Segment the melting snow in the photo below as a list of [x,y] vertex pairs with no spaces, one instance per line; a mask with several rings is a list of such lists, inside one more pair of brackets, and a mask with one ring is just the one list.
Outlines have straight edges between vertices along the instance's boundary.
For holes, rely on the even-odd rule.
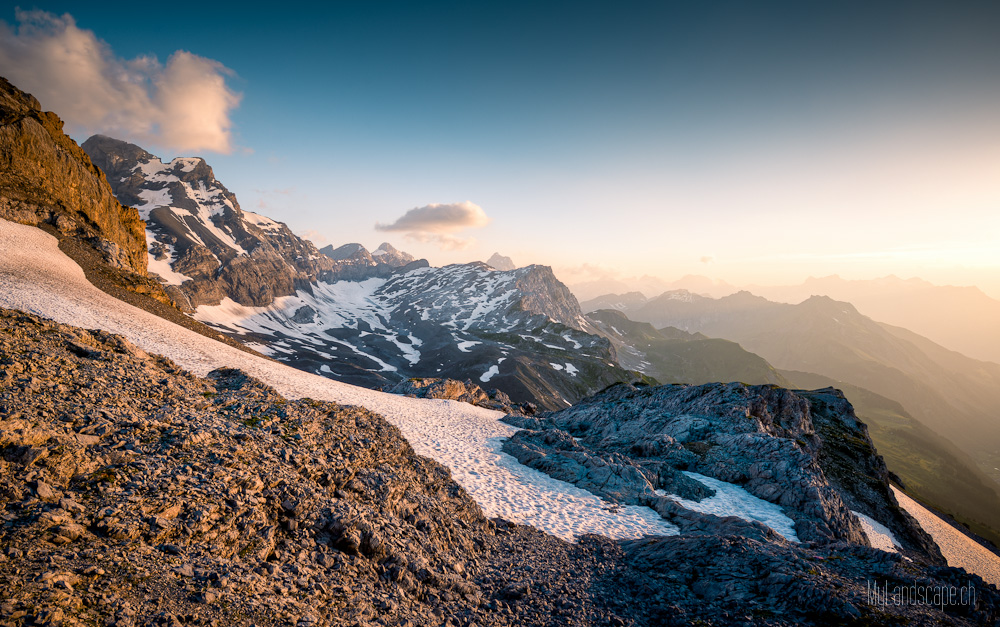
[[407,398],[352,386],[245,353],[163,320],[105,294],[87,282],[82,270],[59,250],[56,239],[35,228],[0,221],[0,306],[21,310],[85,328],[97,328],[124,335],[147,352],[164,355],[200,377],[219,367],[237,367],[261,379],[289,398],[309,398],[363,406],[382,415],[398,427],[419,454],[426,455],[449,467],[455,480],[465,488],[489,516],[503,516],[570,540],[584,533],[597,533],[614,538],[636,538],[645,535],[675,535],[678,530],[647,507],[629,506],[613,512],[608,503],[590,493],[522,465],[501,451],[502,441],[516,430],[498,420],[503,414],[455,401]]
[[493,365],[480,377],[480,381],[485,383],[490,381],[493,376],[499,374],[499,365]]
[[579,371],[573,364],[566,362],[565,366],[567,373],[573,376],[577,376],[576,375]]
[[887,552],[896,552],[900,545],[890,529],[878,522],[862,513],[851,510],[853,514],[857,517],[872,547]]
[[657,493],[675,500],[687,509],[718,516],[735,516],[745,520],[759,522],[769,527],[790,541],[799,542],[794,529],[794,521],[785,514],[780,506],[754,496],[740,486],[696,473],[684,471],[686,475],[714,490],[716,494],[699,502],[685,499],[675,495],[670,495],[659,489]]
[[275,221],[262,215],[247,211],[242,211],[245,221],[258,227],[265,230],[281,230],[282,224]]
[[561,337],[566,341],[573,344],[572,349],[577,350],[583,347],[579,342],[572,338],[569,333],[564,333]]
[[466,340],[468,341],[458,341],[457,347],[460,351],[465,352],[470,352],[469,348],[482,343],[478,341],[472,341]]
[[[158,260],[151,254],[147,252],[148,262],[148,271],[156,274],[166,281],[167,284],[174,285],[181,285],[184,281],[191,280],[191,278],[173,270],[170,265],[173,261],[175,256],[175,251],[173,246],[165,243],[168,253],[166,258]],[[147,236],[148,240],[152,239]]]
[[159,190],[153,190],[145,189],[140,191],[138,195],[144,202],[144,204],[135,206],[143,220],[148,220],[152,210],[158,207],[165,206],[169,206],[173,201],[168,189],[164,188]]

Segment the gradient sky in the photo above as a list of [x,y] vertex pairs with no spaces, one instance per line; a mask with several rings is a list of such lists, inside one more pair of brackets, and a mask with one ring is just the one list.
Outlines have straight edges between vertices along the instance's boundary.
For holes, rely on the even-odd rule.
[[[919,276],[937,283],[974,284],[1000,298],[1000,2],[890,2],[400,3],[358,1],[303,6],[194,6],[165,3],[20,3],[20,9],[72,15],[77,27],[108,44],[105,52],[125,61],[155,56],[163,65],[178,49],[221,64],[226,87],[241,98],[227,113],[229,153],[199,150],[244,208],[279,219],[320,245],[357,241],[371,248],[386,240],[436,264],[484,259],[497,250],[519,264],[550,264],[568,284],[604,276],[700,274],[737,283],[777,284],[836,273],[848,278]],[[468,201],[482,208],[490,223],[452,233],[470,247],[453,251],[420,234],[375,231],[417,206]],[[190,154],[170,142],[123,136],[166,158]],[[79,141],[102,129],[67,120],[69,132]],[[13,4],[0,13],[10,40],[19,27]]]

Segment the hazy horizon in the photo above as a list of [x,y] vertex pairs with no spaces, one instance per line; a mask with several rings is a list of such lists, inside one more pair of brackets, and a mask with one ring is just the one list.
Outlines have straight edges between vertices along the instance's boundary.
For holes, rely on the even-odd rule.
[[1000,37],[1000,5],[988,2],[807,5],[792,2],[687,4],[643,3],[371,5],[341,4],[267,15],[221,6],[184,14],[131,4],[42,2],[16,12],[11,5],[0,13],[0,73],[66,120],[68,133],[79,142],[96,132],[131,141],[162,157],[203,156],[246,209],[282,221],[318,245],[388,242],[436,265],[486,259],[496,251],[520,264],[549,264],[566,284],[648,275],[670,282],[691,274],[743,285],[797,285],[810,276],[870,279],[893,275],[944,285],[973,285],[1000,300]]

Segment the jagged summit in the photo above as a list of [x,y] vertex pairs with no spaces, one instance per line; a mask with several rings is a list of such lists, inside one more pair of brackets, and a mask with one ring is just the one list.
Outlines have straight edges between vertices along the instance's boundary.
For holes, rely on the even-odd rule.
[[378,263],[394,266],[403,266],[411,262],[415,261],[415,257],[405,252],[398,250],[387,242],[383,242],[376,250],[371,253],[372,258]]
[[335,248],[331,244],[320,249],[321,252],[335,261],[342,261],[356,259],[363,259],[368,261],[372,261],[372,257],[365,247],[358,243],[349,243]]
[[387,242],[383,242],[375,251],[370,252],[362,245],[358,243],[350,243],[334,248],[332,244],[324,247],[319,251],[334,261],[365,264],[376,266],[387,266],[395,268],[400,268],[417,261],[415,257],[406,252],[400,251]]
[[498,270],[505,271],[514,270],[516,266],[510,257],[500,255],[497,251],[487,260],[486,264]]
[[319,253],[311,243],[296,236],[285,225],[258,214],[241,210],[235,195],[215,178],[213,170],[203,158],[178,157],[167,163],[137,145],[97,134],[83,143],[83,148],[97,166],[103,169],[115,194],[122,202],[135,206],[146,223],[149,271],[159,277],[176,304],[189,312],[204,304],[215,305],[227,298],[244,305],[261,306],[270,304],[278,296],[289,295],[332,267],[331,261]]

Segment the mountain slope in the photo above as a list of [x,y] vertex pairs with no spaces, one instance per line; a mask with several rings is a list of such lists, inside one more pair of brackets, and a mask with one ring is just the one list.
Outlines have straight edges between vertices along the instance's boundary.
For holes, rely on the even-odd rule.
[[617,366],[614,350],[608,340],[592,334],[589,322],[581,316],[576,301],[546,267],[532,266],[504,273],[477,263],[436,268],[397,268],[389,276],[355,280],[321,281],[266,308],[245,308],[229,301],[215,307],[200,307],[194,317],[297,367],[368,387],[381,387],[410,377],[465,378],[503,390],[517,402],[534,401],[555,409],[618,381],[636,381],[639,377]]
[[626,368],[638,371],[665,383],[686,383],[695,384],[738,381],[753,384],[774,384],[790,387],[787,381],[762,358],[746,351],[734,342],[706,337],[700,334],[692,334],[670,327],[658,330],[648,323],[639,323],[629,320],[623,312],[613,309],[593,311],[586,316],[615,347],[620,364]]
[[[249,615],[263,625],[353,622],[425,623],[455,611],[460,620],[485,625],[547,625],[563,614],[584,625],[702,623],[744,612],[753,625],[827,624],[858,620],[871,624],[948,622],[965,626],[996,620],[997,594],[974,575],[938,566],[932,556],[902,547],[906,556],[850,543],[801,544],[784,540],[763,524],[687,510],[679,503],[662,505],[686,530],[684,534],[626,540],[586,535],[575,545],[517,524],[485,520],[477,509],[524,517],[543,528],[588,530],[628,537],[637,507],[610,508],[600,499],[507,461],[497,450],[497,437],[513,431],[492,413],[461,403],[412,399],[353,388],[229,349],[123,305],[93,288],[44,235],[0,222],[0,306],[32,307],[58,318],[81,321],[92,329],[118,329],[132,340],[7,312],[0,336],[14,348],[0,378],[0,402],[30,416],[4,432],[3,486],[20,504],[0,531],[9,558],[0,562],[0,581],[16,594],[2,597],[6,607],[48,620],[65,614],[80,622],[175,623],[174,612],[223,625],[246,624]],[[975,607],[874,606],[863,601],[873,576],[906,586],[974,584],[983,602]],[[784,448],[803,446],[782,438],[787,429],[810,436],[807,424],[780,404],[749,414],[740,405],[710,416],[750,424],[765,417]],[[126,387],[126,398],[115,397],[116,386],[94,387],[99,377]],[[723,428],[715,436],[721,446],[738,444]],[[431,455],[452,469],[453,483],[444,468],[412,453]],[[152,353],[162,348],[191,373]],[[788,486],[812,499],[810,486]],[[43,383],[61,376],[61,388]],[[779,401],[786,391],[769,391]],[[86,592],[93,583],[103,594]]]
[[190,312],[203,304],[219,304],[225,297],[249,306],[262,306],[272,303],[275,297],[293,294],[333,266],[331,261],[319,253],[311,243],[296,236],[283,224],[257,214],[241,210],[235,196],[216,179],[210,166],[201,158],[176,158],[167,164],[138,146],[97,134],[84,142],[83,148],[105,173],[117,198],[122,202],[136,207],[146,223],[149,271],[158,275],[177,305]]

